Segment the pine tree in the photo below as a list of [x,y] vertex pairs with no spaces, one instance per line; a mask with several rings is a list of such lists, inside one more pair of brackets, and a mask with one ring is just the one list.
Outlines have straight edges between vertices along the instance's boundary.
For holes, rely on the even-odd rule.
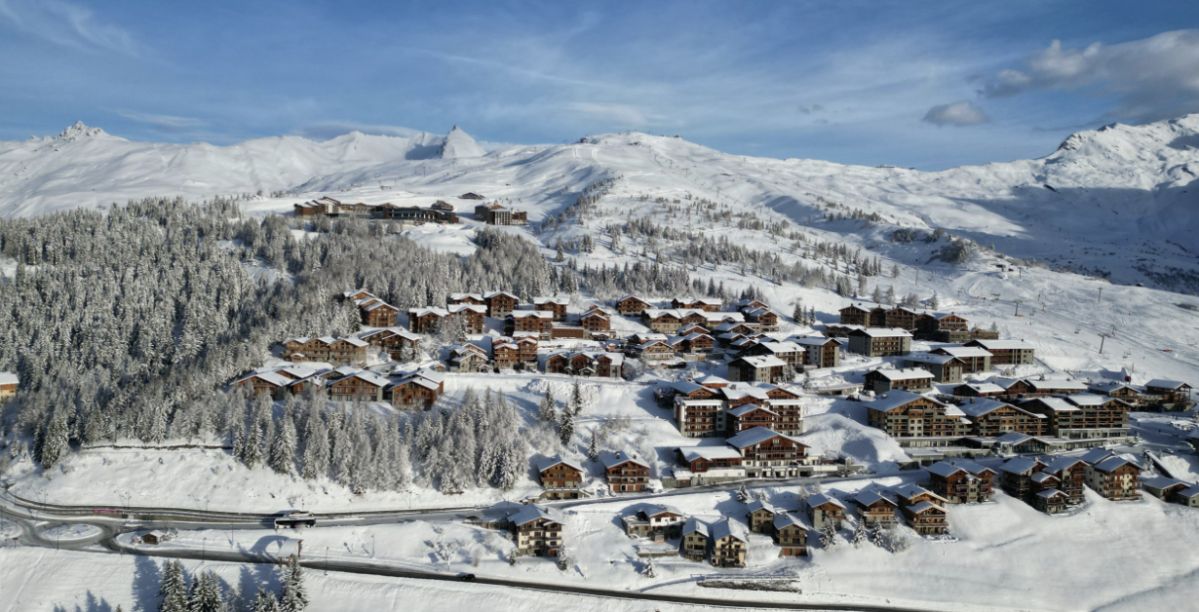
[[66,408],[60,408],[55,410],[46,429],[41,447],[41,465],[47,470],[57,464],[69,451],[69,430],[67,422]]
[[271,469],[280,474],[287,474],[291,472],[296,453],[297,444],[295,427],[292,419],[289,415],[285,414],[280,423],[271,448],[269,462]]
[[220,580],[214,572],[209,570],[197,577],[194,581],[188,609],[189,612],[227,612],[228,606],[221,585]]
[[898,264],[896,263],[895,265],[894,263],[891,272],[891,277],[894,278],[898,278],[900,274],[900,270]]
[[570,412],[577,416],[584,410],[585,402],[580,384],[577,378],[576,378],[573,386],[569,409]]
[[837,539],[837,530],[834,522],[828,520],[824,525],[821,531],[821,546],[826,549],[830,549],[835,546]]
[[933,294],[930,298],[928,304],[930,309],[935,310],[939,308],[939,300],[938,295],[935,290]]
[[868,540],[869,536],[864,521],[858,520],[856,523],[851,542],[855,547],[859,547]]
[[548,386],[546,392],[539,405],[538,416],[539,421],[546,424],[555,423],[557,419],[556,403],[553,397],[552,390]]
[[792,315],[793,320],[798,324],[804,324],[806,321],[806,313],[802,301],[796,301],[794,307]]
[[885,296],[885,303],[892,305],[896,305],[896,296],[895,291],[893,286],[889,286]]
[[574,430],[573,415],[570,410],[564,410],[561,415],[561,419],[559,425],[559,438],[563,447],[569,450],[574,434]]
[[280,612],[302,612],[308,606],[309,602],[304,582],[303,570],[297,557],[292,556],[283,572],[283,585],[282,596],[280,600]]
[[274,593],[268,591],[260,584],[257,595],[251,604],[250,608],[250,612],[281,612],[279,603]]
[[591,462],[597,462],[600,456],[599,443],[599,432],[593,429],[588,450],[588,457]]
[[883,300],[883,296],[880,287],[876,285],[873,290],[871,294],[871,301],[877,304],[881,304]]
[[313,479],[328,475],[330,464],[330,453],[328,432],[317,402],[312,402],[310,406],[304,429],[304,447],[302,477],[306,479]]
[[177,561],[168,560],[164,564],[160,588],[158,594],[162,599],[158,607],[158,612],[188,612],[188,584],[181,563]]

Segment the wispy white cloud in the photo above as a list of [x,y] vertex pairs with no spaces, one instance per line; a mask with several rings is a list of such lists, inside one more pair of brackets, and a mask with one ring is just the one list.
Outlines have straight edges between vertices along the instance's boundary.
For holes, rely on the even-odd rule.
[[147,113],[135,111],[117,111],[118,115],[127,119],[148,125],[161,131],[166,131],[170,132],[188,130],[205,126],[206,122],[197,118],[158,114]]
[[954,103],[934,106],[928,110],[922,121],[940,126],[969,126],[987,123],[991,120],[982,109],[967,100]]
[[90,8],[59,0],[0,0],[0,21],[29,34],[36,36],[58,45],[91,51],[99,49],[134,56],[139,55],[140,49],[133,37],[127,30],[98,18]]
[[355,132],[371,135],[378,135],[398,137],[409,137],[419,134],[420,131],[405,127],[379,124],[368,124],[349,121],[327,121],[304,126],[295,131],[296,135],[315,140],[328,140],[348,133]]
[[1056,89],[1119,97],[1118,107],[1104,118],[1150,121],[1190,112],[1199,112],[1199,30],[1179,30],[1159,34],[1148,38],[1111,45],[1096,42],[1084,48],[1068,48],[1056,39],[1048,47],[1025,58],[1022,69],[1005,69],[984,80],[979,94],[988,98],[1008,98],[1039,90]]

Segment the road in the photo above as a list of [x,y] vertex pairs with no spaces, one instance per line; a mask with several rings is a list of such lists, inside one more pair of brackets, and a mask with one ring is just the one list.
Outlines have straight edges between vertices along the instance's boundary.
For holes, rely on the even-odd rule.
[[[68,549],[97,554],[128,554],[169,558],[222,561],[238,563],[275,563],[271,556],[249,551],[129,547],[120,543],[117,537],[123,533],[159,528],[200,529],[260,529],[272,527],[275,516],[162,508],[134,508],[116,509],[121,515],[95,514],[92,508],[68,507],[23,500],[4,489],[0,491],[0,517],[20,525],[20,543],[31,546]],[[610,598],[718,607],[875,612],[925,612],[924,608],[884,605],[759,601],[739,596],[727,598],[693,596],[607,589],[575,584],[554,584],[480,576],[473,582],[489,586]],[[432,581],[461,582],[457,575],[433,570],[421,571],[362,561],[317,558],[301,561],[305,567],[316,570]],[[330,514],[318,515],[319,526],[382,524],[408,520],[455,520],[477,512],[479,508],[453,508],[346,515]],[[738,491],[742,483],[723,484],[650,494],[558,502],[558,507],[573,507],[602,503],[627,502],[707,491]],[[46,528],[58,524],[87,524],[99,528],[97,535],[60,541],[44,534]],[[856,476],[843,479],[794,479],[747,486],[747,490],[790,484],[858,479],[867,476]]]

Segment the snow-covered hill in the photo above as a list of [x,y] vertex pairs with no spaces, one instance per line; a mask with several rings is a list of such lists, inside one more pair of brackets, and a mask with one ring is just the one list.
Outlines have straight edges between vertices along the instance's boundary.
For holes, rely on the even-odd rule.
[[[132,143],[77,124],[58,137],[0,144],[0,216],[27,215],[152,195],[182,195],[193,198],[225,193],[288,190],[300,197],[337,193],[370,202],[414,196],[442,197],[470,189],[527,208],[533,221],[554,215],[574,201],[572,193],[600,178],[622,177],[622,192],[673,199],[689,194],[741,210],[772,210],[803,225],[821,221],[826,215],[876,215],[874,223],[844,223],[827,228],[856,241],[882,241],[894,227],[942,229],[1013,256],[1047,261],[1055,267],[1078,270],[1127,284],[1142,283],[1190,293],[1199,288],[1199,206],[1191,190],[1199,168],[1199,114],[1176,119],[1142,126],[1113,126],[1071,135],[1058,150],[1043,158],[927,172],[890,167],[849,166],[814,160],[782,160],[729,155],[679,139],[636,133],[599,135],[569,145],[513,147],[488,154],[457,126],[444,138],[420,132],[407,138],[350,134],[319,143],[296,137],[266,138],[226,147]],[[386,184],[390,189],[373,195],[368,188]],[[277,210],[289,210],[291,201],[278,203]]]
[[419,131],[405,137],[367,135],[356,131],[321,143],[296,136],[257,139],[222,148],[205,143],[177,144],[133,142],[107,134],[101,129],[77,123],[57,136],[14,142],[0,142],[0,216],[28,216],[77,207],[95,208],[136,198],[159,195],[199,199],[223,194],[267,192],[289,189],[319,175],[368,167],[392,160],[420,160],[481,156],[486,152],[467,134],[457,127],[446,137]]

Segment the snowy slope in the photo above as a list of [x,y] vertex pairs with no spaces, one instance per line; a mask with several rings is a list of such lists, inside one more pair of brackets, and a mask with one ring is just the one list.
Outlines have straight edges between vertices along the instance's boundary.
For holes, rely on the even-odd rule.
[[0,142],[0,216],[27,216],[77,207],[94,208],[129,199],[158,195],[201,199],[216,195],[288,189],[319,175],[376,165],[389,160],[420,160],[447,157],[479,156],[486,153],[459,127],[447,137],[417,131],[406,137],[377,136],[354,132],[321,143],[294,136],[257,139],[222,148],[201,142],[187,145],[133,142],[107,134],[103,130],[77,123],[56,137],[34,138],[21,142]]
[[[512,147],[489,155],[459,127],[443,138],[420,132],[404,139],[353,133],[320,144],[297,137],[267,138],[226,147],[132,143],[77,124],[58,137],[0,144],[0,215],[21,216],[152,195],[179,195],[196,198],[222,193],[288,190],[300,197],[337,193],[370,201],[369,186],[388,185],[377,201],[395,200],[399,189],[415,196],[441,198],[470,190],[529,209],[531,221],[539,221],[569,205],[582,187],[600,178],[621,177],[625,193],[676,198],[691,194],[742,210],[772,211],[804,225],[820,220],[825,212],[877,214],[882,226],[872,232],[858,223],[832,229],[850,239],[883,239],[894,226],[946,230],[1007,254],[1132,284],[1140,282],[1191,294],[1199,284],[1199,213],[1191,186],[1199,170],[1199,114],[1142,126],[1116,126],[1074,134],[1046,158],[924,172],[891,167],[848,166],[815,160],[782,160],[729,155],[679,139],[636,133],[599,135],[568,145]],[[290,210],[291,199],[271,210]]]

